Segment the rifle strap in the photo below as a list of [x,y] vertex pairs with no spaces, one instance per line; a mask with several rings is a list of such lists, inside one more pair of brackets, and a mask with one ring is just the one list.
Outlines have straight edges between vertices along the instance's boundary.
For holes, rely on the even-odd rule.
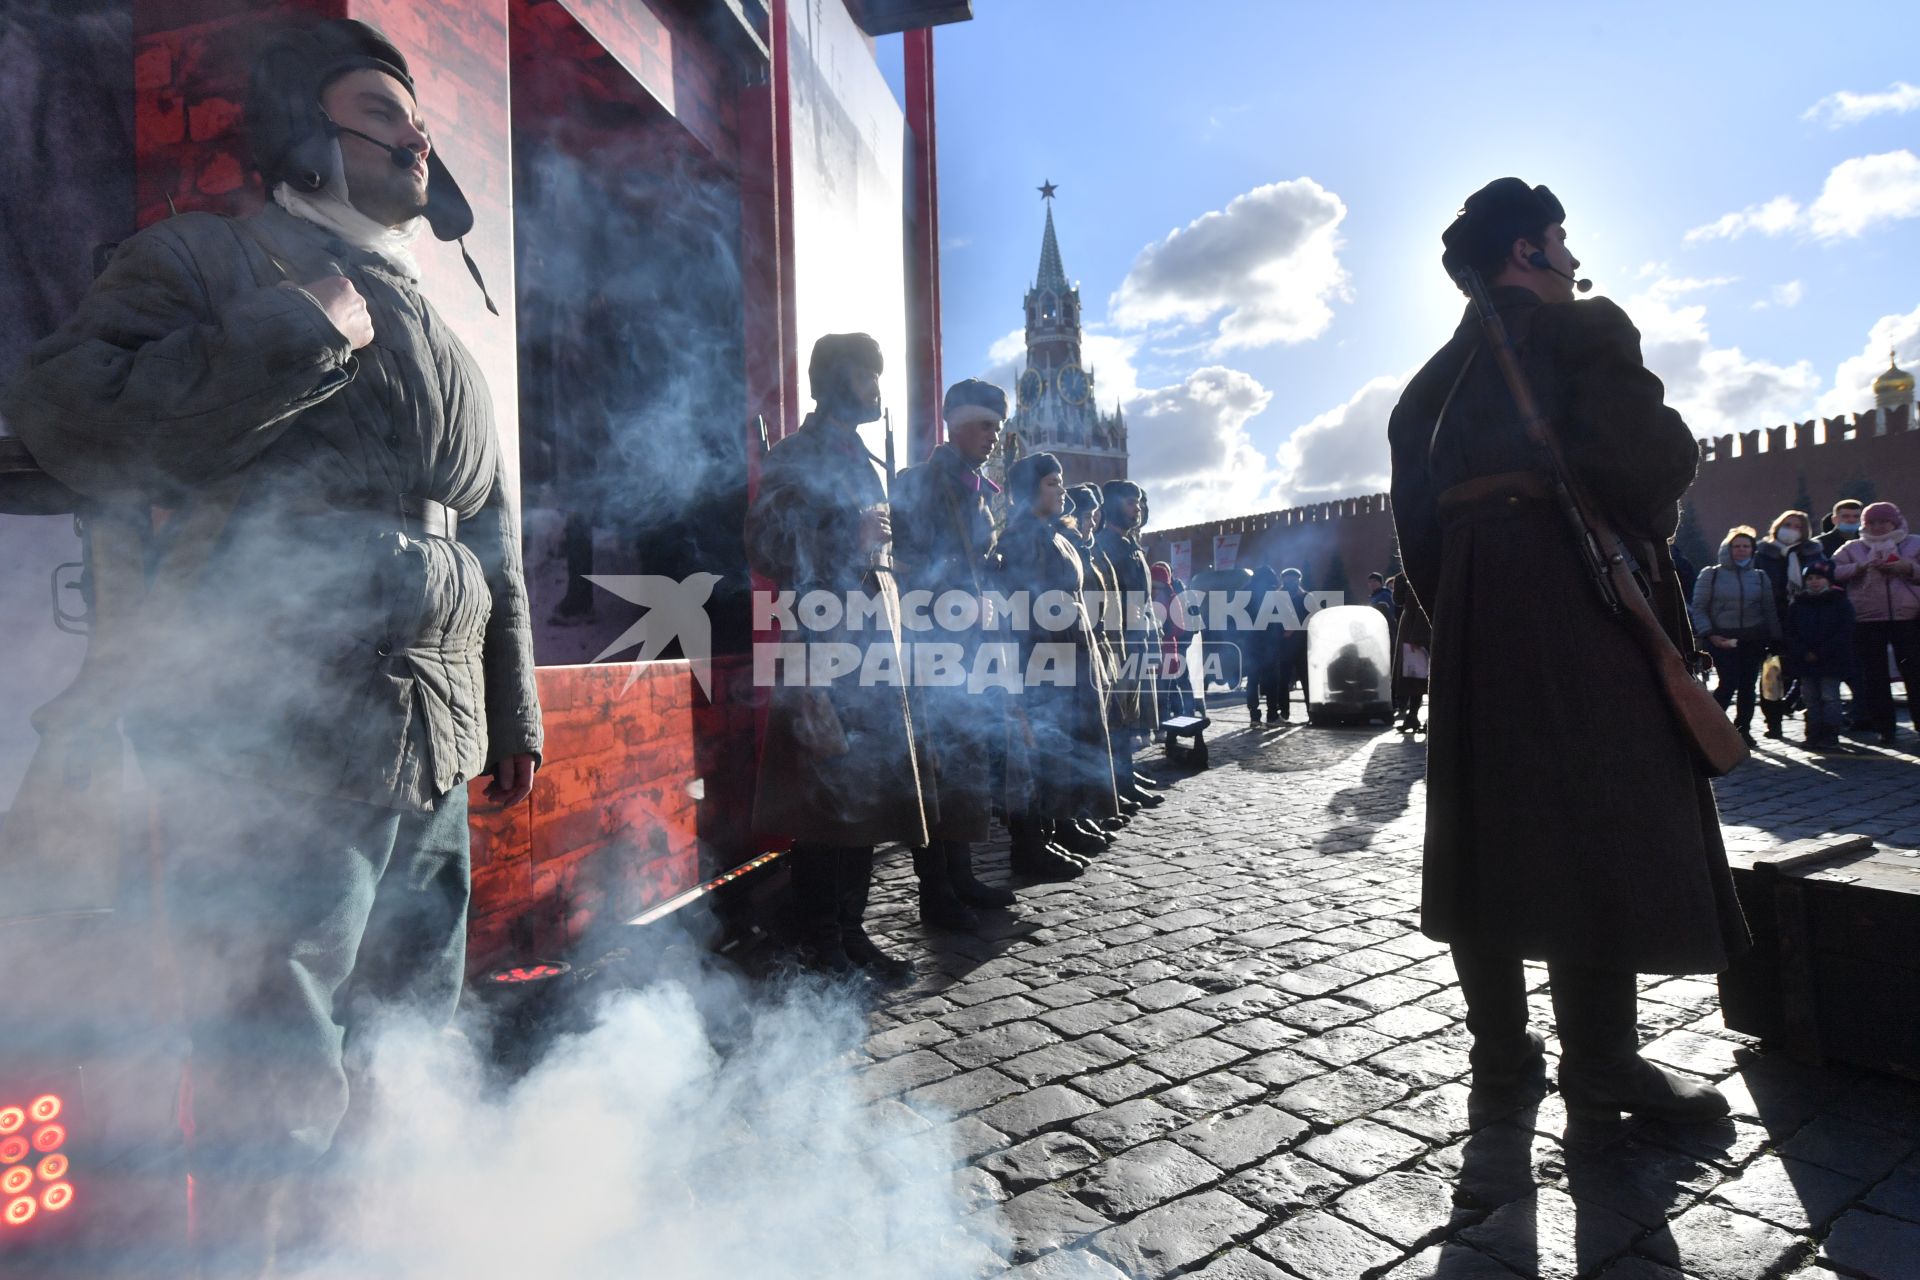
[[1429,475],[1434,471],[1441,432],[1455,398],[1461,387],[1467,374],[1472,367],[1481,349],[1477,342],[1469,352],[1443,401],[1430,436],[1427,458]]

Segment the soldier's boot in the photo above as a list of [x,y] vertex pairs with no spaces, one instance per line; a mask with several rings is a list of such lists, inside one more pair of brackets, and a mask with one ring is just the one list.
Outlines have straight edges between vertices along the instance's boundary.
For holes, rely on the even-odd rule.
[[1103,848],[1111,847],[1115,840],[1115,835],[1102,826],[1100,821],[1090,817],[1080,817],[1072,820],[1073,826],[1100,842]]
[[1014,874],[1031,880],[1055,882],[1078,878],[1084,871],[1085,865],[1049,848],[1044,826],[1038,819],[1025,815],[1009,815],[1008,823],[1010,834],[1010,865]]
[[796,843],[789,855],[797,959],[808,969],[834,976],[847,976],[854,968],[842,943],[836,885],[839,850],[830,847]]
[[990,908],[1005,908],[1014,905],[1017,899],[1012,889],[983,883],[974,874],[971,845],[963,841],[942,841],[939,846],[945,859],[948,880],[960,901],[973,907]]
[[873,864],[873,849],[869,846],[843,848],[838,851],[836,894],[841,945],[850,962],[871,980],[882,985],[896,985],[911,981],[916,974],[912,964],[883,952],[865,932],[863,921],[869,898]]
[[1086,859],[1104,852],[1110,842],[1103,834],[1097,835],[1088,831],[1072,821],[1061,821],[1054,824],[1053,841],[1070,854]]
[[1092,864],[1090,858],[1070,850],[1058,837],[1058,832],[1063,823],[1055,819],[1042,820],[1041,827],[1046,850],[1054,855],[1075,863],[1083,868]]
[[1467,1008],[1466,1024],[1474,1039],[1469,1056],[1474,1091],[1492,1095],[1518,1092],[1541,1079],[1544,1062],[1544,1038],[1527,1028],[1528,1012],[1523,965],[1518,958],[1489,955],[1456,946],[1451,954]]
[[1623,1113],[1680,1122],[1716,1120],[1730,1114],[1727,1098],[1712,1086],[1663,1069],[1639,1056],[1635,1014],[1637,994],[1633,972],[1551,965],[1549,981],[1562,1048],[1559,1084],[1570,1118],[1586,1123],[1613,1126]]
[[957,887],[951,879],[943,841],[934,841],[929,846],[913,848],[913,863],[919,887],[919,912],[922,923],[932,928],[968,931],[978,928],[979,920],[959,895]]

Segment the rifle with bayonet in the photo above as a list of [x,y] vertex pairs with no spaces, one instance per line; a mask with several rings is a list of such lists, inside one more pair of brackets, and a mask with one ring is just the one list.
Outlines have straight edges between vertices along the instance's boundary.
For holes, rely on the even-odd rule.
[[1650,662],[1664,698],[1692,747],[1697,762],[1711,776],[1723,776],[1749,757],[1748,748],[1706,688],[1693,678],[1685,659],[1652,611],[1647,585],[1622,536],[1586,494],[1568,464],[1552,424],[1542,412],[1507,331],[1478,272],[1467,266],[1455,278],[1469,296],[1492,354],[1513,397],[1529,440],[1540,447],[1548,463],[1548,480],[1556,504],[1563,513],[1588,576],[1608,611],[1621,619]]

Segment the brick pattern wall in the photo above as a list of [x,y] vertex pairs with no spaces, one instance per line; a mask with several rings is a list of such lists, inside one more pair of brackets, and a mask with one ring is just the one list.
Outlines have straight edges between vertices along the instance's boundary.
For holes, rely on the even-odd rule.
[[1815,527],[1845,489],[1864,482],[1871,484],[1874,496],[1901,504],[1911,520],[1920,520],[1920,423],[1908,408],[1881,414],[1877,412],[1781,426],[1701,441],[1702,465],[1688,499],[1708,546],[1715,546],[1728,527],[1749,522],[1762,531],[1782,511],[1791,508],[1804,483]]
[[1194,571],[1212,567],[1214,535],[1236,533],[1241,535],[1236,565],[1247,570],[1268,562],[1277,570],[1293,567],[1301,569],[1309,590],[1346,590],[1352,598],[1364,592],[1366,575],[1372,571],[1388,572],[1394,552],[1394,533],[1387,495],[1377,494],[1166,530],[1149,530],[1144,541],[1150,560],[1168,560],[1171,542],[1190,539]]

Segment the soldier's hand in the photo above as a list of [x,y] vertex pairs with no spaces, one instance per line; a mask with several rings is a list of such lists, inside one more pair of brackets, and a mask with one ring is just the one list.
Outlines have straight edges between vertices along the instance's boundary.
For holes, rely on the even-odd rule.
[[507,809],[525,800],[531,791],[537,766],[536,758],[529,754],[519,754],[506,757],[497,764],[492,780],[484,790],[484,798],[490,803]]
[[344,275],[336,274],[308,282],[301,287],[319,304],[332,324],[347,340],[354,351],[366,346],[373,340],[373,326],[364,298]]
[[892,540],[890,515],[884,507],[869,507],[862,512],[859,535],[861,552],[871,552],[882,547]]

